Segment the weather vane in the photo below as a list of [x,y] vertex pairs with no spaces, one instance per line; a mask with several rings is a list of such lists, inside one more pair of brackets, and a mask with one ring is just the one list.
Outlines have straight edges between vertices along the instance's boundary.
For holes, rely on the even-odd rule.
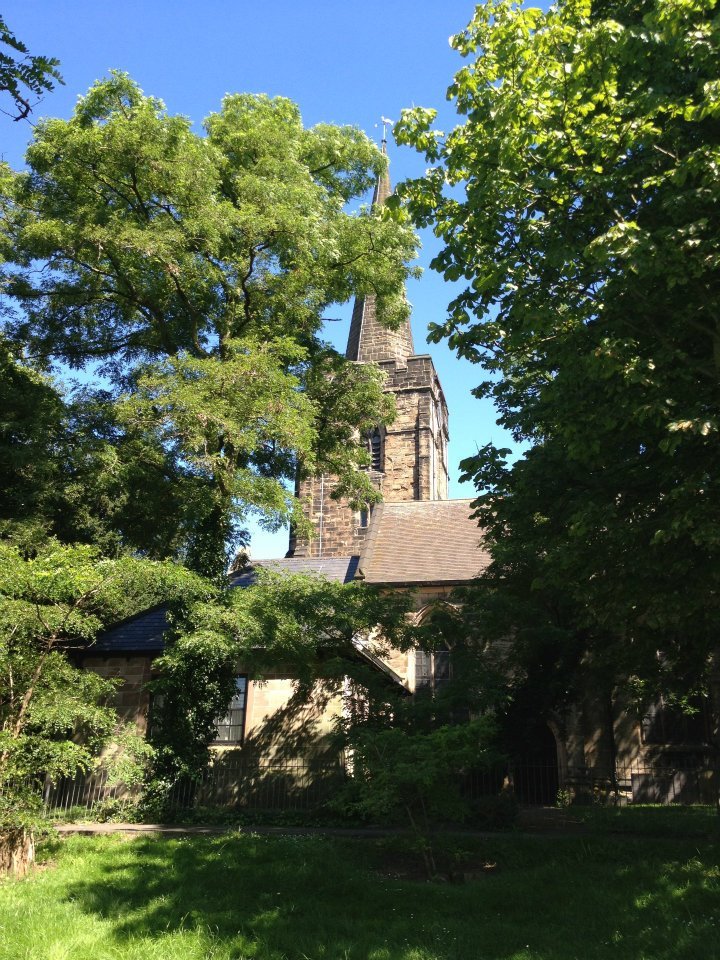
[[[386,117],[382,116],[381,119],[383,130],[381,144],[383,153],[386,153],[387,137],[387,130],[388,126],[393,127],[394,121]],[[376,128],[379,126],[376,122],[375,126]]]

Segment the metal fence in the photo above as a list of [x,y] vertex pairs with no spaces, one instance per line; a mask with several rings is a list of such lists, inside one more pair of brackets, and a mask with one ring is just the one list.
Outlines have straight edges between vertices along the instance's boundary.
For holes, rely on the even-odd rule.
[[556,764],[542,764],[519,761],[511,761],[470,773],[464,780],[463,791],[470,800],[505,790],[514,793],[519,802],[528,805],[548,805],[572,802],[592,802],[617,804],[652,803],[713,804],[715,800],[718,785],[716,775],[707,762],[682,761],[660,763],[639,760],[623,765],[618,765],[614,772],[596,767],[570,767],[561,771]]
[[[593,802],[615,804],[650,803],[713,803],[717,792],[717,777],[707,764],[690,763],[662,764],[637,762],[616,768],[614,776],[593,767],[574,767],[561,772],[556,765],[505,761],[496,765],[467,773],[460,783],[462,794],[470,801],[511,791],[521,804],[545,806],[573,802]],[[211,808],[256,811],[313,811],[334,797],[351,774],[343,759],[316,761],[304,759],[276,761],[234,757],[216,761],[197,778],[179,781],[169,794],[165,809],[175,811]],[[77,806],[91,811],[106,802],[130,797],[129,791],[121,785],[109,784],[103,772],[45,785],[44,799],[47,810],[57,814]]]
[[[333,762],[298,759],[289,761],[255,760],[240,757],[229,760],[221,759],[212,764],[196,778],[185,778],[175,784],[163,805],[168,812],[201,808],[230,808],[253,811],[309,811],[319,807],[334,795],[347,776],[344,762],[340,759]],[[132,794],[123,784],[108,784],[107,774],[100,771],[47,785],[44,794],[45,808],[52,813],[67,811],[74,807],[92,810],[109,801],[129,799]]]

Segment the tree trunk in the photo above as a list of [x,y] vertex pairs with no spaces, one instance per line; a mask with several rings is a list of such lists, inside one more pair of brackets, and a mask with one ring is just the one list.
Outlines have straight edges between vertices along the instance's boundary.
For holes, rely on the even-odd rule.
[[8,875],[18,877],[25,876],[33,863],[35,858],[35,846],[33,833],[23,828],[19,828],[0,832],[0,876]]

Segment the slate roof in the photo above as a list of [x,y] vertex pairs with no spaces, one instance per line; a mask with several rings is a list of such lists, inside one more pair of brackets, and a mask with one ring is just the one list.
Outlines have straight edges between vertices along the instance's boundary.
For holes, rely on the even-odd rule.
[[255,579],[254,567],[263,567],[274,572],[291,574],[314,573],[336,582],[348,583],[354,579],[358,566],[359,556],[335,558],[297,557],[253,561],[253,566],[243,573],[231,576],[230,587],[245,587],[251,585]]
[[490,561],[489,553],[481,547],[481,532],[475,519],[470,518],[472,499],[428,501],[385,502],[375,506],[359,567],[359,576],[369,583],[386,584],[458,584],[471,580],[487,567]]
[[[163,649],[163,635],[168,627],[166,605],[158,605],[125,620],[104,631],[92,645],[87,648],[86,653],[91,655],[95,653],[102,655],[140,653],[160,653]],[[334,581],[348,583],[354,578],[359,558],[355,556],[342,558],[290,558],[271,560],[255,561],[255,566],[262,566],[278,572],[295,573],[316,573]],[[252,567],[245,572],[230,578],[230,586],[243,588],[251,585],[256,578]]]
[[163,648],[163,635],[168,627],[167,616],[167,605],[161,604],[139,613],[117,624],[100,634],[95,643],[89,646],[85,652],[91,655],[95,653],[106,655],[110,653],[154,653],[161,652]]

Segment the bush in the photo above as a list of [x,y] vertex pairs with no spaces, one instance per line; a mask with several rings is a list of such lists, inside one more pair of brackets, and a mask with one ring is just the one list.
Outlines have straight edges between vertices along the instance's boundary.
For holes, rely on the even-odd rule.
[[469,802],[469,812],[465,822],[467,826],[480,830],[510,830],[514,828],[517,822],[519,806],[515,795],[506,791],[497,795],[481,797]]

